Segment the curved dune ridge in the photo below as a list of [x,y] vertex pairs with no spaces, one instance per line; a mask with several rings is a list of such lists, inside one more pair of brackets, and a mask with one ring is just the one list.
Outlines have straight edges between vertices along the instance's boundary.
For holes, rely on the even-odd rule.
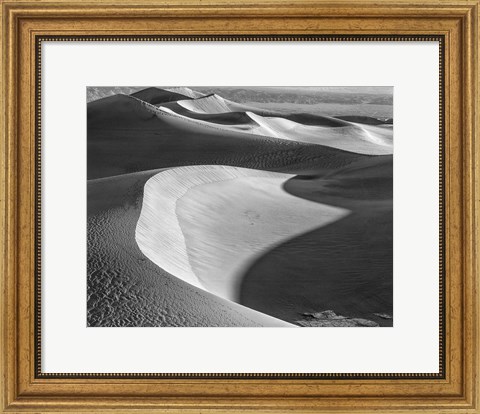
[[178,100],[177,104],[188,110],[195,112],[207,114],[211,114],[229,112],[230,112],[236,109],[233,107],[238,107],[240,106],[243,110],[243,106],[237,104],[227,100],[216,94],[211,94],[199,98],[192,101],[188,100]]
[[[157,106],[149,102],[143,101],[134,94],[129,97],[136,99],[157,115],[168,115],[210,128],[233,132],[238,132],[310,144],[317,144],[365,155],[388,155],[393,153],[393,129],[373,125],[359,124],[342,120],[330,120],[321,118],[323,122],[327,121],[336,122],[335,127],[331,127],[329,122],[325,125],[307,125],[281,117],[261,116],[247,109],[253,109],[227,100],[215,94],[196,99],[186,100],[180,100],[173,102],[190,111],[216,116],[237,113],[236,118],[230,118],[234,122],[226,123],[220,123],[209,121],[207,116],[203,120],[175,112],[171,107],[161,105]],[[237,110],[246,110],[242,115],[238,115]],[[234,123],[237,118],[239,123]]]
[[393,132],[391,128],[384,128],[373,125],[360,124],[343,120],[330,120],[319,117],[318,121],[327,125],[317,125],[305,124],[279,116],[263,116],[251,111],[255,109],[236,104],[217,95],[210,95],[202,98],[189,100],[179,100],[174,104],[199,115],[188,116],[188,112],[175,111],[175,105],[157,107],[160,111],[205,125],[229,130],[299,142],[323,145],[352,152],[369,155],[387,155],[393,153]]
[[165,87],[164,90],[177,93],[191,98],[193,99],[200,98],[206,95],[198,91],[192,90],[191,88],[185,87]]
[[188,99],[189,97],[180,93],[158,88],[152,87],[151,88],[147,88],[137,92],[133,93],[130,95],[136,98],[154,105],[159,104],[175,101]]
[[217,326],[221,327],[242,326],[248,327],[257,326],[294,326],[287,322],[221,298],[191,285],[172,275],[145,258],[135,240],[135,231],[140,213],[145,182],[160,170],[155,170],[98,179],[89,180],[87,186],[88,199],[87,212],[87,258],[88,279],[87,300],[87,318],[89,326]]
[[196,122],[201,125],[214,128],[221,128],[227,131],[233,131],[311,144],[318,144],[347,151],[368,155],[391,155],[393,151],[392,136],[394,132],[390,129],[350,123],[348,126],[332,127],[305,125],[281,117],[264,117],[248,111],[243,113],[234,112],[217,114],[217,119],[232,114],[236,114],[236,118],[228,118],[239,123],[218,123],[182,115],[167,107],[159,106],[159,111],[188,120]]
[[338,220],[349,214],[349,210],[314,202],[290,195],[281,188],[294,175],[224,166],[194,166],[175,168],[158,173],[146,183],[141,214],[137,224],[135,237],[140,250],[157,265],[178,278],[228,300],[239,301],[239,289],[243,273],[264,251],[288,239]]

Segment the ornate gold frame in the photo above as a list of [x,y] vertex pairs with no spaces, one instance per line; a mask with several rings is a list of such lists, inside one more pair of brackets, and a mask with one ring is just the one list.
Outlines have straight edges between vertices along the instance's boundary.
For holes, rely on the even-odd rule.
[[[158,412],[207,410],[240,412],[248,410],[275,412],[294,410],[301,412],[333,411],[344,412],[360,411],[479,412],[479,338],[478,231],[477,227],[479,181],[476,176],[480,155],[476,141],[478,137],[478,34],[479,0],[456,0],[440,2],[426,0],[368,1],[267,1],[258,2],[181,0],[95,0],[91,2],[76,0],[4,0],[2,4],[2,71],[1,212],[3,251],[1,263],[2,303],[2,412],[31,411],[39,412],[62,411],[95,412],[144,410]],[[40,163],[37,139],[40,131],[38,45],[45,38],[75,40],[75,36],[89,36],[93,39],[124,40],[127,36],[189,39],[193,37],[233,40],[249,37],[259,41],[279,36],[291,41],[299,38],[324,39],[407,40],[437,39],[443,52],[440,66],[442,83],[441,97],[442,165],[442,195],[440,202],[442,213],[443,253],[441,263],[445,276],[441,297],[441,374],[304,376],[244,375],[112,375],[42,374],[39,369],[39,300],[40,234],[38,223]]]

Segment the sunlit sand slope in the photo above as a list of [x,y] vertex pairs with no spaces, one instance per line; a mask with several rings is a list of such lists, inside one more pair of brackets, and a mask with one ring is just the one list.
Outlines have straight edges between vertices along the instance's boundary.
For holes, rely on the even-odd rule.
[[276,117],[262,117],[253,113],[247,113],[257,125],[259,125],[266,135],[289,140],[314,144],[318,144],[353,152],[371,155],[381,155],[392,154],[393,149],[392,142],[392,130],[379,128],[373,126],[356,124],[352,123],[348,125],[335,127],[308,125],[301,124],[287,119]]
[[196,166],[177,168],[160,172],[146,183],[142,211],[136,230],[136,240],[142,252],[161,268],[191,284],[200,287],[224,298],[235,301],[239,300],[239,289],[242,275],[259,255],[285,240],[336,221],[347,215],[349,210],[306,200],[290,195],[281,188],[292,175],[222,166]]
[[88,246],[87,287],[88,309],[87,318],[89,326],[114,326],[118,327],[139,326],[224,326],[287,326],[287,323],[232,302],[225,300],[189,284],[170,274],[146,258],[139,249],[135,240],[135,229],[140,213],[145,182],[160,171],[156,170],[102,179],[88,181]]

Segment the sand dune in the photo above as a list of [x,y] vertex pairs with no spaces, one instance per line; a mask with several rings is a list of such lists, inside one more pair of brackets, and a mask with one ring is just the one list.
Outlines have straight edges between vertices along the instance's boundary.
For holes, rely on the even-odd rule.
[[392,143],[392,131],[352,123],[349,125],[338,127],[330,127],[310,125],[304,125],[288,119],[275,117],[262,117],[253,113],[247,114],[261,127],[265,134],[279,138],[314,144],[318,144],[353,152],[371,155],[380,155],[391,154],[393,150]]
[[213,115],[230,112],[253,112],[254,114],[266,117],[277,117],[286,119],[306,125],[324,126],[335,127],[348,126],[354,124],[376,125],[393,124],[393,119],[381,119],[369,116],[356,116],[352,115],[338,116],[328,116],[315,113],[293,112],[282,110],[272,110],[235,102],[224,98],[216,94],[210,94],[196,99],[188,100],[180,100],[168,103],[171,109],[178,113],[193,117],[197,114],[206,114]]
[[243,124],[250,124],[254,122],[252,118],[247,114],[250,112],[263,117],[279,117],[307,125],[326,126],[336,127],[339,126],[347,126],[351,123],[339,119],[304,113],[296,114],[291,114],[269,111],[264,111],[259,109],[247,111],[233,111],[217,113],[208,113],[198,112],[187,109],[176,102],[169,102],[160,106],[167,108],[173,112],[191,119],[196,119],[215,123],[228,125]]
[[175,102],[171,102],[164,105],[158,105],[159,110],[183,117],[187,119],[202,121],[214,124],[221,124],[216,126],[218,127],[224,125],[230,126],[253,125],[254,123],[253,119],[249,116],[247,112],[240,112],[236,111],[211,114],[199,113],[188,110],[180,106]]
[[[336,127],[347,126],[351,124],[350,122],[329,116],[324,116],[316,114],[306,113],[292,113],[268,110],[249,106],[243,106],[239,104],[234,108],[227,112],[216,113],[213,108],[208,112],[201,112],[189,109],[181,105],[181,101],[177,102],[169,102],[161,105],[176,113],[194,119],[205,120],[216,123],[225,124],[230,124],[239,119],[249,122],[250,118],[246,113],[249,112],[265,117],[278,117],[286,119],[306,125],[310,125]],[[190,107],[195,106],[194,102],[191,102]],[[211,96],[209,99],[213,99]]]
[[160,171],[156,170],[88,181],[88,245],[87,288],[88,311],[87,318],[89,326],[228,326],[291,326],[285,322],[223,299],[191,285],[170,274],[147,259],[139,249],[135,240],[135,229],[140,213],[145,182]]
[[364,155],[341,151],[325,146],[303,143],[233,130],[210,123],[203,123],[173,115],[126,95],[116,95],[90,103],[87,110],[88,128],[87,154],[88,171],[88,179],[92,179],[152,169],[197,164],[219,164],[288,172],[300,172],[321,167],[327,169],[344,167]]
[[193,100],[179,100],[177,104],[188,110],[195,112],[207,114],[212,114],[229,112],[236,111],[245,111],[247,107],[233,102],[225,99],[220,96],[216,94],[212,94]]
[[266,250],[290,238],[336,221],[348,214],[348,210],[306,200],[292,196],[281,188],[292,175],[222,166],[196,166],[177,168],[161,172],[150,179],[146,184],[142,210],[137,226],[136,239],[141,251],[161,268],[191,284],[204,289],[229,300],[238,301],[241,277],[254,260]]
[[[227,131],[233,131],[305,143],[322,145],[347,151],[369,155],[380,155],[391,154],[393,150],[392,141],[392,131],[388,129],[383,129],[370,126],[365,126],[353,123],[339,127],[331,127],[308,125],[304,125],[288,119],[277,117],[263,117],[252,112],[228,112],[203,116],[203,120],[198,117],[192,118],[176,113],[167,107],[160,106],[158,110],[188,120],[192,120],[203,126],[209,126],[213,128],[222,128]],[[221,122],[221,126],[215,125]]]
[[241,289],[241,303],[247,306],[288,321],[298,321],[300,313],[313,313],[329,309],[348,317],[363,318],[377,322],[380,326],[391,326],[391,320],[381,318],[376,314],[386,314],[391,316],[393,311],[392,276],[393,238],[393,203],[392,199],[393,161],[391,155],[364,159],[324,176],[298,176],[285,183],[284,189],[295,196],[349,210],[351,214],[339,220],[289,240],[264,253],[244,274]]
[[200,98],[206,95],[198,91],[193,90],[187,87],[165,87],[164,90],[174,92],[188,97],[193,99]]
[[[222,124],[225,129],[305,143],[322,145],[358,153],[372,155],[380,155],[391,154],[393,150],[392,140],[393,130],[367,125],[342,120],[304,114],[285,116],[266,114],[261,115],[257,112],[249,111],[247,107],[233,103],[215,94],[198,99],[175,102],[168,106],[159,106],[161,111],[180,116],[184,119],[195,120],[204,125]],[[376,125],[382,123],[372,118],[363,117],[370,123]],[[313,125],[314,120],[319,123]],[[300,120],[309,124],[300,123]],[[237,112],[244,109],[244,112]]]
[[183,94],[179,91],[175,91],[153,87],[147,88],[137,92],[130,95],[145,102],[147,102],[153,105],[165,103],[173,101],[184,100],[192,99],[188,96]]

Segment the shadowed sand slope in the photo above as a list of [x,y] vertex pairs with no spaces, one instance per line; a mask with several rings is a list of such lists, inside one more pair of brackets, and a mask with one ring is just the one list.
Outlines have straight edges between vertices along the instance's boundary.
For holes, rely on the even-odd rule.
[[88,279],[87,290],[88,310],[87,319],[90,326],[286,326],[286,323],[237,304],[227,301],[195,287],[171,275],[147,259],[139,249],[135,240],[135,229],[141,208],[144,183],[159,170],[88,181]]
[[238,131],[233,131],[175,116],[149,106],[134,98],[123,95],[117,95],[93,102],[88,105],[87,153],[88,179],[92,179],[152,169],[195,164],[215,164],[245,166],[250,168],[294,172],[300,172],[320,165],[327,169],[345,166],[364,156],[354,153],[341,151],[324,146],[294,142],[282,139],[254,135]]
[[142,252],[161,268],[191,284],[200,287],[229,300],[238,301],[238,289],[244,272],[257,256],[273,246],[287,239],[337,220],[348,214],[348,210],[309,201],[291,195],[283,190],[282,185],[291,175],[223,166],[195,166],[177,168],[161,172],[149,180],[146,185],[142,211],[136,230],[136,240]]
[[298,321],[304,313],[313,313],[330,309],[341,315],[372,320],[384,326],[391,326],[391,320],[379,317],[374,314],[386,314],[391,316],[393,311],[392,281],[393,240],[392,156],[385,156],[364,160],[324,177],[297,177],[288,181],[284,187],[291,194],[314,201],[352,210],[351,214],[339,220],[287,241],[265,253],[248,270],[243,279],[241,289],[241,303],[245,305],[288,321]]

